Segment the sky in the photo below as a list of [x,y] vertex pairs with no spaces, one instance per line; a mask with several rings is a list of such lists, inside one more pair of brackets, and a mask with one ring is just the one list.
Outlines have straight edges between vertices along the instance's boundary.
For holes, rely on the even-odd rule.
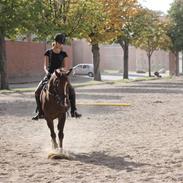
[[141,3],[143,7],[147,7],[149,9],[155,10],[159,10],[165,13],[167,13],[167,12],[170,7],[170,4],[175,0],[139,0],[140,4]]

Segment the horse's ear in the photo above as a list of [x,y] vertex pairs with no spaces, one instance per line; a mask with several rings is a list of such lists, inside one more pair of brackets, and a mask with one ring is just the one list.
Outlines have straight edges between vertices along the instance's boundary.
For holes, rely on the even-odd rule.
[[67,77],[72,71],[72,67],[71,69],[68,69],[70,70],[66,72]]
[[58,70],[55,70],[55,75],[58,77],[60,77],[60,72],[59,74]]

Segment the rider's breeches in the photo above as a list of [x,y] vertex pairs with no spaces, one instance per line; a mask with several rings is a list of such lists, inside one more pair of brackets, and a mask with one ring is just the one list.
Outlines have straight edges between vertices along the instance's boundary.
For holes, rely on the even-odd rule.
[[43,88],[48,81],[49,80],[47,76],[45,76],[40,82],[37,87],[35,91],[35,97],[39,97]]
[[35,97],[37,106],[36,111],[36,112],[43,113],[42,111],[40,97],[41,92],[43,88],[48,81],[48,77],[46,76],[42,79],[44,80],[41,80],[37,87],[35,91]]

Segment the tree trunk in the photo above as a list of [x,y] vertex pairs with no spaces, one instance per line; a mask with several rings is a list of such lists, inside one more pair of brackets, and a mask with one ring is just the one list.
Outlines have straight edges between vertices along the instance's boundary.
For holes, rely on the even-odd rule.
[[5,40],[4,35],[0,30],[0,89],[9,89],[8,83],[7,68],[6,53],[5,44]]
[[124,53],[124,68],[123,77],[124,79],[128,79],[128,65],[129,51],[129,46],[128,42],[125,41],[124,44],[124,49],[123,47]]
[[94,80],[99,81],[101,81],[100,66],[100,60],[99,45],[97,44],[92,44],[92,49],[93,57],[94,71]]
[[169,64],[170,76],[176,76],[178,73],[178,56],[177,52],[173,51],[175,52],[169,52]]
[[181,52],[181,57],[182,59],[181,58],[182,68],[182,75],[183,73],[183,49]]
[[129,51],[129,45],[128,41],[125,41],[121,39],[119,39],[118,42],[122,48],[124,53],[123,60],[123,79],[128,79],[128,65]]
[[148,54],[148,67],[149,77],[151,77],[151,56],[152,55]]
[[179,76],[179,54],[178,50],[175,54],[176,58],[176,76]]

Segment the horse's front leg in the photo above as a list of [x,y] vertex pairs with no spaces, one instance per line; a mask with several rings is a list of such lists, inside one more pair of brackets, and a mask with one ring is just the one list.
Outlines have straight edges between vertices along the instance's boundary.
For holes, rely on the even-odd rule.
[[53,120],[48,120],[47,118],[46,122],[47,120],[47,124],[50,130],[51,137],[52,141],[52,148],[56,149],[57,147],[58,149],[58,145],[56,141],[56,135],[54,131],[54,125]]
[[62,113],[58,119],[58,127],[57,125],[58,130],[59,144],[59,148],[62,149],[63,147],[63,143],[64,133],[63,133],[66,117],[66,113],[63,113],[63,115]]

